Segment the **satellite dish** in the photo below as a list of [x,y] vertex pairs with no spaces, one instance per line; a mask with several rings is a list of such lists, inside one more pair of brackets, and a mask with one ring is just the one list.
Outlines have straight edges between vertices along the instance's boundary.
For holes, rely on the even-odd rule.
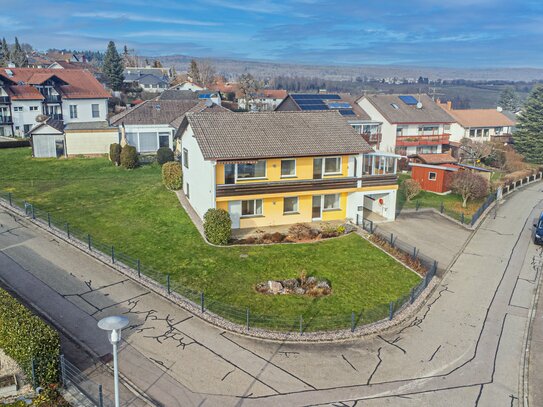
[[421,102],[419,101],[416,105],[417,109],[422,109],[423,106]]
[[503,108],[499,106],[495,109],[499,112],[502,112],[503,110]]

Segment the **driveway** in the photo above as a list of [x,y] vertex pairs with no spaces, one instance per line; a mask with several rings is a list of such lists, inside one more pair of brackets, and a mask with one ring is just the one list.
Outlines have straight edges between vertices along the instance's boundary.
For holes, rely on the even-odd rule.
[[375,225],[378,232],[387,236],[393,233],[394,237],[417,248],[423,254],[438,261],[440,270],[445,270],[451,263],[472,233],[473,232],[438,214],[429,211],[425,212],[404,213],[399,215],[394,222],[380,223]]
[[[521,364],[526,346],[525,329],[534,292],[540,277],[538,266],[543,259],[543,254],[530,240],[531,221],[543,208],[541,186],[536,184],[510,196],[495,217],[487,218],[469,239],[447,274],[419,312],[404,324],[380,335],[337,343],[296,344],[261,341],[224,332],[208,324],[69,245],[5,211],[0,213],[0,279],[27,301],[47,312],[50,318],[69,335],[100,356],[110,353],[106,337],[96,327],[96,320],[108,315],[123,314],[131,320],[125,332],[119,360],[121,372],[138,390],[146,394],[149,404],[160,406],[355,406],[518,406],[523,384]],[[433,234],[434,244],[449,246],[440,242],[446,235]],[[123,405],[137,405],[126,398]]]

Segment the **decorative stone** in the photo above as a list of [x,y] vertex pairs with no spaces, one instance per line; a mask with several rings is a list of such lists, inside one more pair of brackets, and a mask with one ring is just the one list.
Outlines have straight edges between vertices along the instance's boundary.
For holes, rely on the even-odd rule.
[[283,289],[283,285],[278,281],[268,281],[269,292],[273,294],[278,294]]

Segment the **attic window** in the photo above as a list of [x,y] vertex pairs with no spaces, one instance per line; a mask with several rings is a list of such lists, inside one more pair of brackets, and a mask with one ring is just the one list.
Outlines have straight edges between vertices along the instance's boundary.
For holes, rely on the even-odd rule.
[[394,109],[399,110],[399,106],[397,104],[393,103],[391,103],[391,105]]

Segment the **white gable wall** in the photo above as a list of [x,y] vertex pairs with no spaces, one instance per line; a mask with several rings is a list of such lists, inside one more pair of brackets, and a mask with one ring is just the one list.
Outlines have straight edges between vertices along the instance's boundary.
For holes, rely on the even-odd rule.
[[393,153],[395,152],[396,142],[396,125],[389,123],[383,115],[364,97],[357,102],[362,109],[369,115],[372,121],[382,122],[381,130],[382,136],[382,140],[379,146],[379,150],[381,151]]

